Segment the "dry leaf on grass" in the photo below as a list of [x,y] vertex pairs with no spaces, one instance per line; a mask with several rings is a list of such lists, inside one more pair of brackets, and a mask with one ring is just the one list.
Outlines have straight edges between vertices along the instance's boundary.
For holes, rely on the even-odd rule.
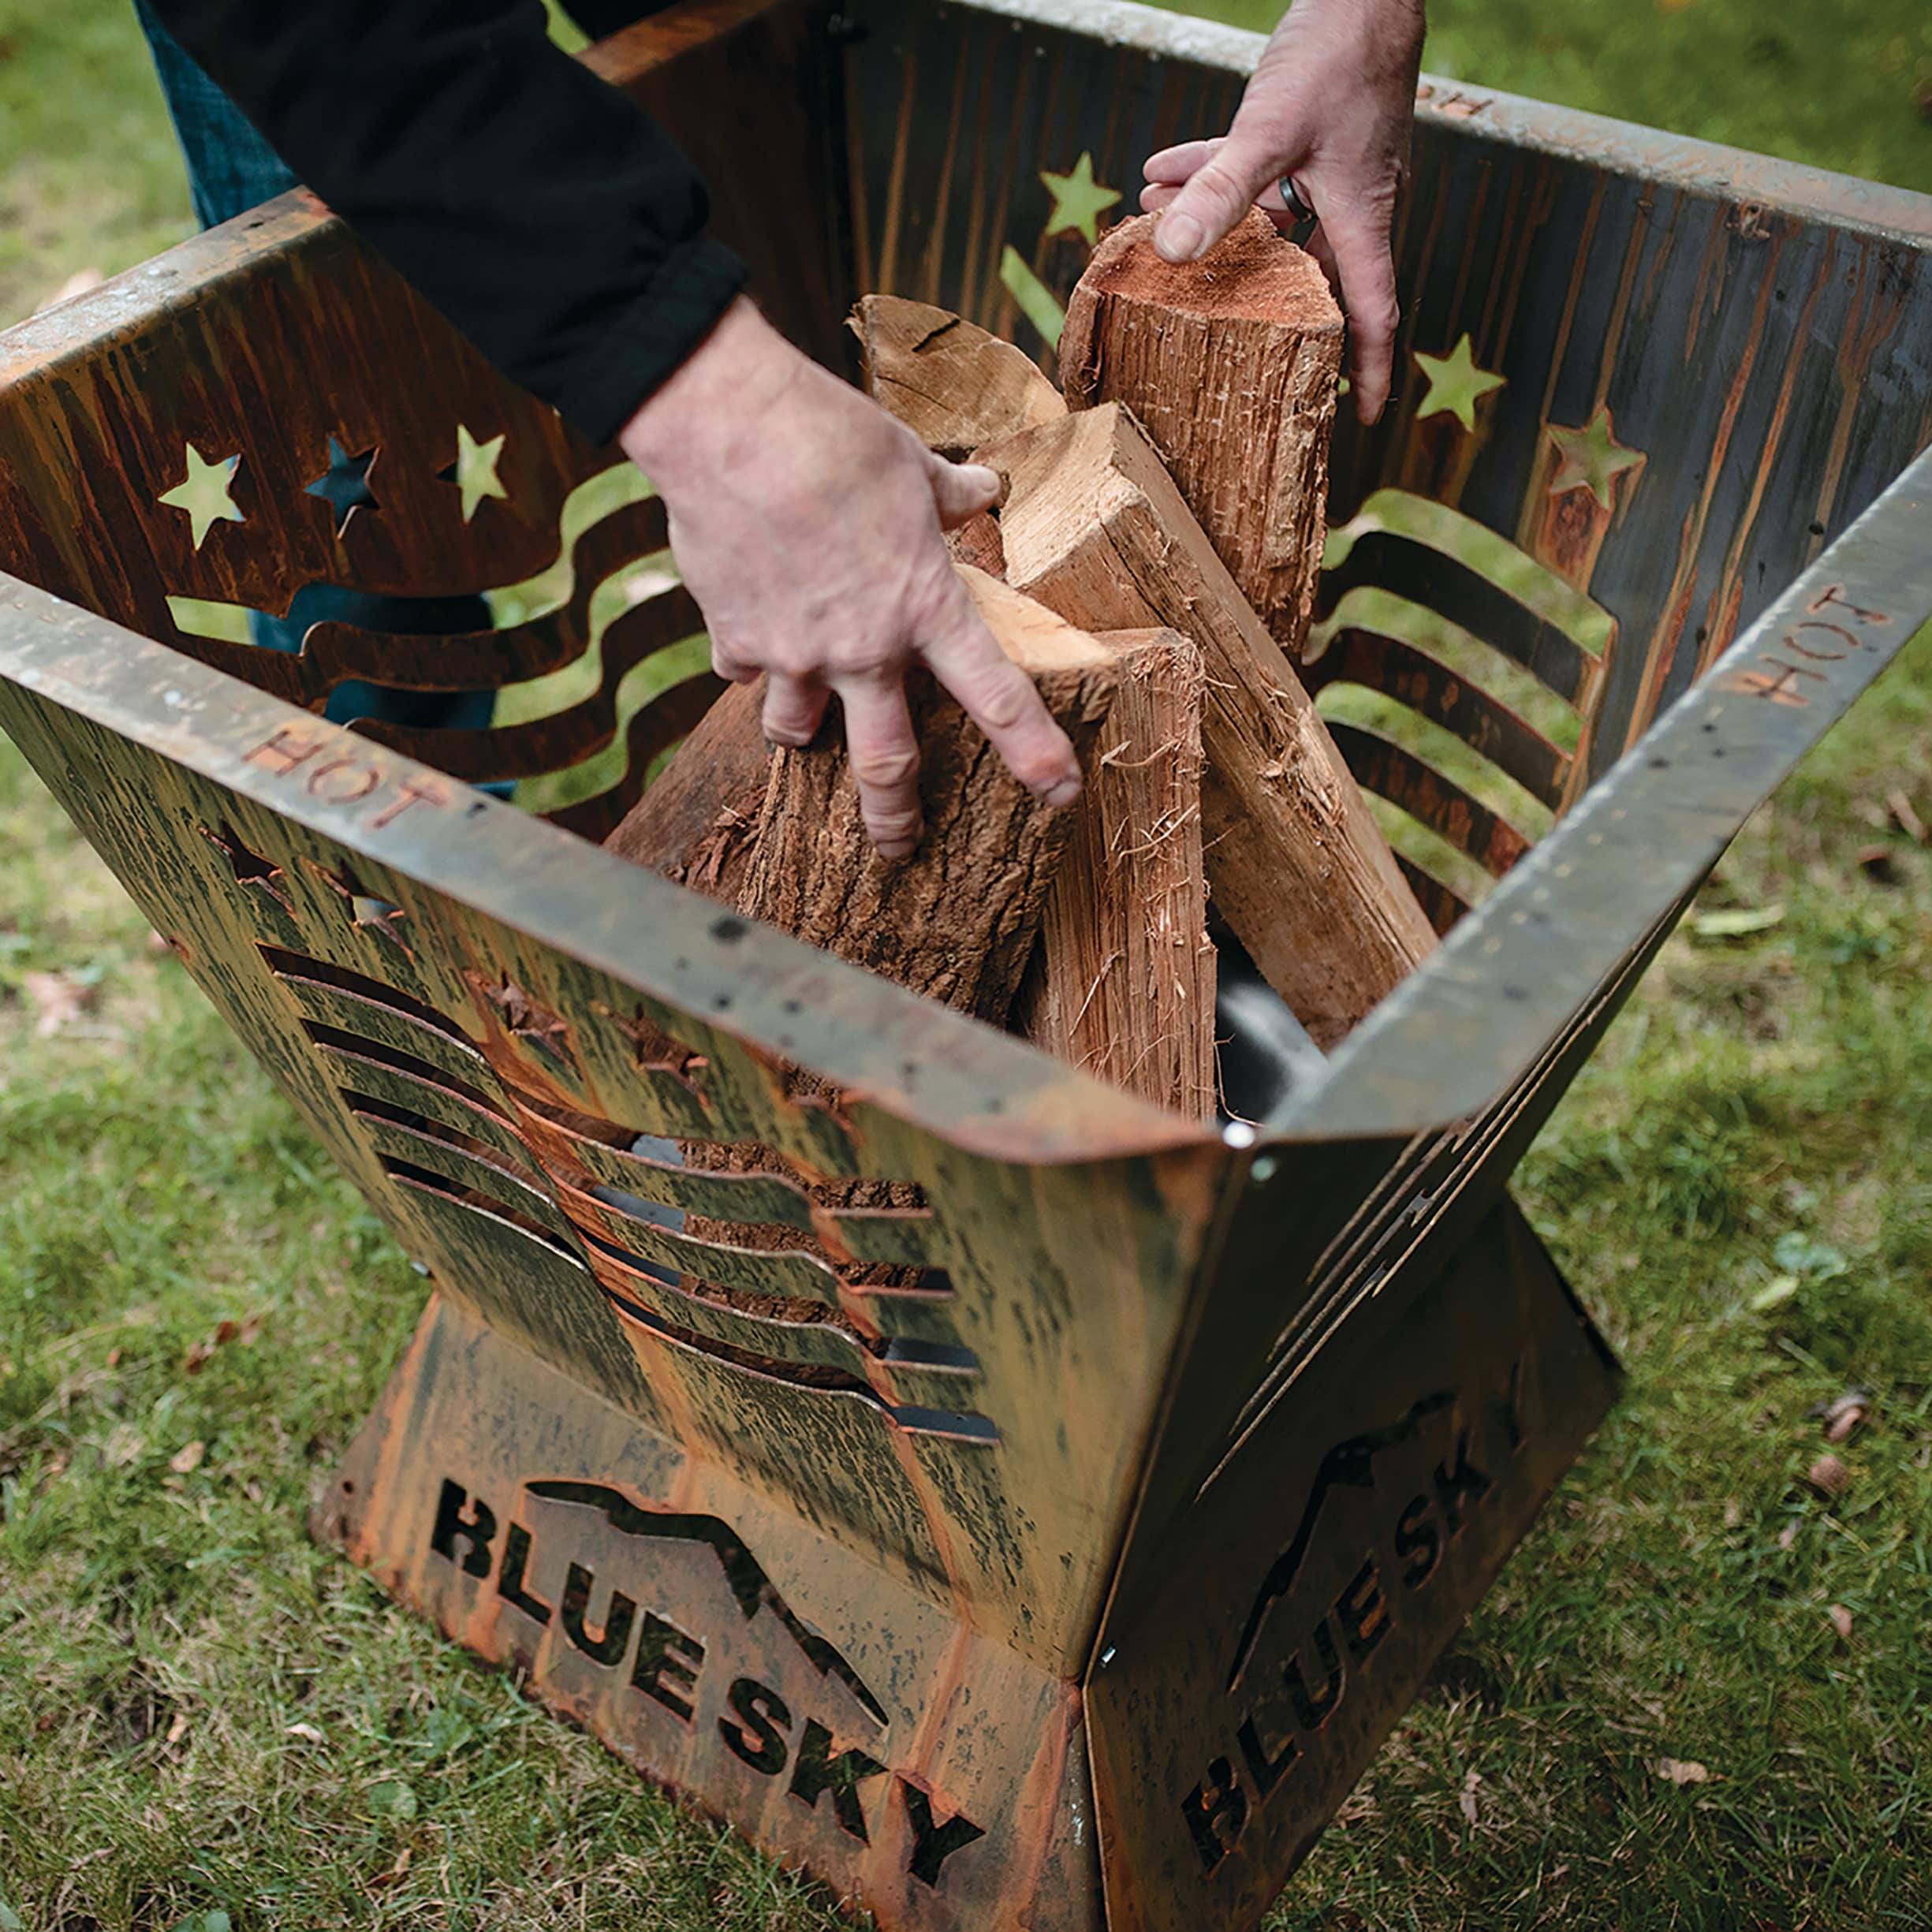
[[1851,1613],[1845,1606],[1835,1603],[1828,1606],[1826,1614],[1841,1640],[1849,1642],[1852,1633],[1853,1622]]
[[185,1475],[193,1471],[201,1465],[206,1453],[206,1442],[198,1439],[187,1444],[170,1460],[169,1468],[177,1475]]
[[1770,929],[1782,923],[1786,914],[1782,904],[1759,908],[1721,909],[1695,915],[1691,921],[1691,932],[1698,938],[1716,940],[1747,937]]
[[1650,1768],[1654,1774],[1680,1787],[1705,1783],[1711,1781],[1712,1774],[1706,1766],[1695,1761],[1682,1761],[1666,1757],[1661,1757],[1651,1762]]
[[1466,1773],[1459,1800],[1459,1807],[1466,1821],[1473,1826],[1479,1822],[1479,1806],[1477,1792],[1483,1781],[1480,1773],[1472,1769]]
[[1891,793],[1888,802],[1891,819],[1900,831],[1919,845],[1932,843],[1932,835],[1903,789]]
[[285,1735],[298,1738],[318,1745],[326,1744],[326,1735],[315,1725],[304,1722],[297,1722],[285,1728]]
[[1831,1501],[1843,1495],[1851,1483],[1851,1472],[1844,1462],[1834,1455],[1828,1454],[1819,1456],[1811,1465],[1806,1477],[1809,1486],[1823,1499]]
[[41,1039],[50,1038],[92,1009],[99,997],[96,986],[65,973],[31,971],[23,973],[21,983],[28,1003],[36,1011],[35,1035]]

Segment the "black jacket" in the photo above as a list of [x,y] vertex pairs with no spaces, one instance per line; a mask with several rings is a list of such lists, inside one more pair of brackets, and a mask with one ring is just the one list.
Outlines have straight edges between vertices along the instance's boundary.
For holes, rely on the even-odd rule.
[[[606,442],[702,341],[746,279],[743,263],[703,234],[708,201],[688,161],[647,115],[549,41],[542,0],[151,0],[155,12],[304,181],[513,379],[538,394],[595,442]],[[658,9],[645,0],[593,0],[578,11],[594,32]]]

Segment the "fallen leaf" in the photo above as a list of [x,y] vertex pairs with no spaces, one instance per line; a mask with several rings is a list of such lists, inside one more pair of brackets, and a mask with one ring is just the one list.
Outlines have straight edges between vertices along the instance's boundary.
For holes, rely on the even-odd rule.
[[1843,1461],[1834,1455],[1826,1454],[1818,1458],[1807,1471],[1807,1482],[1826,1501],[1834,1500],[1843,1494],[1851,1483],[1851,1472]]
[[198,1439],[188,1442],[170,1460],[169,1468],[177,1475],[185,1475],[192,1472],[201,1465],[206,1453],[206,1442]]
[[1891,793],[1888,802],[1889,811],[1893,822],[1906,836],[1921,846],[1932,842],[1932,834],[1914,807],[1903,789]]
[[189,1729],[189,1720],[185,1713],[177,1712],[172,1720],[165,1739],[166,1745],[172,1747],[180,1744]]
[[251,1318],[251,1323],[242,1323],[226,1317],[219,1322],[211,1337],[192,1344],[183,1360],[183,1372],[191,1376],[198,1374],[218,1348],[237,1338],[251,1344],[259,1328],[259,1317]]
[[326,1738],[320,1729],[305,1722],[297,1722],[285,1728],[285,1735],[297,1737],[319,1745],[326,1744]]
[[1479,1806],[1476,1793],[1483,1781],[1479,1773],[1472,1769],[1466,1773],[1459,1800],[1459,1807],[1466,1821],[1472,1826],[1479,1823]]
[[1745,937],[1764,931],[1782,923],[1786,913],[1782,904],[1761,908],[1722,909],[1696,915],[1691,923],[1695,936],[1707,939],[1724,939]]
[[1856,862],[1864,875],[1875,883],[1893,886],[1899,882],[1899,877],[1891,848],[1882,844],[1874,844],[1861,848],[1856,855]]
[[28,1001],[36,1011],[35,1035],[43,1039],[54,1036],[92,1009],[98,998],[97,988],[66,973],[28,971],[22,975],[21,984]]
[[1666,1757],[1661,1757],[1651,1762],[1650,1767],[1655,1774],[1680,1787],[1710,1781],[1711,1774],[1706,1766],[1695,1761],[1681,1761]]
[[1852,1633],[1852,1617],[1848,1609],[1843,1606],[1835,1603],[1828,1606],[1826,1613],[1840,1639],[1849,1642]]
[[371,1811],[379,1817],[392,1817],[405,1822],[413,1820],[418,1814],[418,1800],[413,1788],[408,1782],[400,1780],[383,1780],[370,1786],[367,1795]]
[[1798,1533],[1798,1526],[1795,1522],[1787,1525],[1779,1534],[1777,1541],[1780,1549],[1788,1552],[1794,1546]]
[[1862,1405],[1852,1404],[1837,1412],[1827,1424],[1825,1439],[1835,1445],[1842,1443],[1850,1437],[1864,1419],[1865,1412]]
[[1764,1287],[1751,1297],[1748,1306],[1753,1312],[1767,1312],[1789,1300],[1800,1286],[1800,1277],[1793,1274],[1785,1273],[1773,1276]]

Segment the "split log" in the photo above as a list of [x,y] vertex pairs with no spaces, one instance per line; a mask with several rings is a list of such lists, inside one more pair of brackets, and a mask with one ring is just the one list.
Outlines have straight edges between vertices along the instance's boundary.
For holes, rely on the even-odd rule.
[[605,842],[606,849],[636,864],[647,867],[724,904],[735,905],[752,854],[753,837],[767,789],[772,752],[761,723],[766,682],[762,677],[752,684],[732,685],[718,698]]
[[1207,689],[1203,729],[1207,767],[1203,797],[1207,880],[1216,905],[1268,980],[1325,1049],[1337,1042],[1435,945],[1435,937],[1307,692],[1228,573],[1136,421],[1119,405],[1106,405],[1039,427],[978,453],[1005,480],[1001,532],[1010,584],[1091,632],[1163,626],[1192,638],[1203,653]]
[[[922,756],[920,790],[929,831],[916,852],[904,860],[882,858],[866,837],[844,747],[835,741],[774,754],[752,867],[740,892],[740,909],[942,1001],[999,1025],[1006,1020],[1037,938],[1052,876],[1076,822],[1074,811],[1054,812],[1020,787],[957,703],[921,672],[908,684]],[[960,574],[1006,654],[1032,675],[1086,766],[1119,683],[1114,653],[1038,605],[969,567]],[[789,1173],[820,1206],[914,1207],[921,1203],[905,1183],[812,1180],[766,1147],[685,1143],[684,1158],[696,1168]],[[748,1228],[692,1216],[685,1230],[695,1238],[759,1248],[803,1248],[825,1258],[850,1285],[875,1290],[915,1286],[918,1270],[839,1262],[812,1234],[780,1226]],[[796,1092],[822,1091],[815,1077],[794,1074]]]
[[945,310],[899,297],[868,295],[856,308],[851,324],[861,344],[866,388],[873,398],[942,455],[957,460],[983,443],[1065,414],[1067,405],[1041,370],[1020,349]]
[[[1005,1022],[1035,939],[1050,879],[1075,821],[1036,798],[1014,778],[955,700],[921,671],[908,681],[921,758],[919,792],[928,830],[916,852],[904,859],[882,856],[867,838],[844,746],[835,740],[774,755],[752,859],[740,897],[740,910],[945,1004],[998,1025]],[[1009,657],[1033,675],[1050,708],[1086,763],[1118,685],[1113,655],[1047,611],[983,573],[961,570],[983,615]]]
[[1020,1030],[1035,1045],[1101,1080],[1196,1120],[1213,1114],[1217,1095],[1215,949],[1208,937],[1200,804],[1203,765],[1201,723],[1205,679],[1199,649],[1176,631],[1154,630],[1098,633],[1095,640],[1116,655],[1121,677],[1063,861],[1047,900],[1040,946],[1021,1001]]
[[1151,245],[1155,218],[1142,216],[1113,229],[1101,243],[1072,295],[1060,346],[1065,399],[1076,409],[1118,400],[1137,416],[1233,578],[1292,662],[1300,662],[1313,611],[1324,541],[1328,461],[1343,348],[1344,319],[1314,259],[1277,234],[1265,216],[1255,211],[1200,261],[1170,265]]

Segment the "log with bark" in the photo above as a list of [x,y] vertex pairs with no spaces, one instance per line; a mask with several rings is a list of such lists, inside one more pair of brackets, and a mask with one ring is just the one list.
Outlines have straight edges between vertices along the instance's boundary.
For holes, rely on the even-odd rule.
[[732,685],[722,694],[605,841],[606,848],[636,864],[647,867],[724,904],[735,905],[753,849],[753,840],[768,784],[771,754],[761,722],[766,683],[762,677],[752,684]]
[[[1073,815],[1051,809],[1015,779],[960,706],[921,670],[908,684],[921,755],[920,794],[927,830],[916,851],[904,859],[883,857],[866,836],[857,791],[834,719],[812,747],[774,755],[751,862],[740,893],[739,910],[996,1026],[1005,1022],[1034,942],[1055,865],[1074,826]],[[1086,764],[1119,684],[1114,654],[1042,607],[983,573],[963,567],[961,575],[1004,651],[1029,673]]]
[[1104,237],[1072,294],[1059,349],[1065,399],[1076,409],[1117,400],[1136,416],[1236,583],[1292,662],[1300,659],[1312,614],[1324,541],[1328,457],[1342,356],[1344,319],[1315,259],[1277,234],[1264,214],[1255,211],[1202,260],[1170,265],[1153,250],[1153,216],[1125,222]]
[[1435,938],[1345,764],[1285,658],[1235,585],[1139,425],[1121,405],[1106,405],[1035,427],[977,453],[1003,476],[1002,542],[1010,584],[1091,632],[1164,625],[1198,644],[1206,667],[1204,821],[1207,878],[1215,904],[1269,981],[1324,1048],[1337,1042],[1434,947]]

